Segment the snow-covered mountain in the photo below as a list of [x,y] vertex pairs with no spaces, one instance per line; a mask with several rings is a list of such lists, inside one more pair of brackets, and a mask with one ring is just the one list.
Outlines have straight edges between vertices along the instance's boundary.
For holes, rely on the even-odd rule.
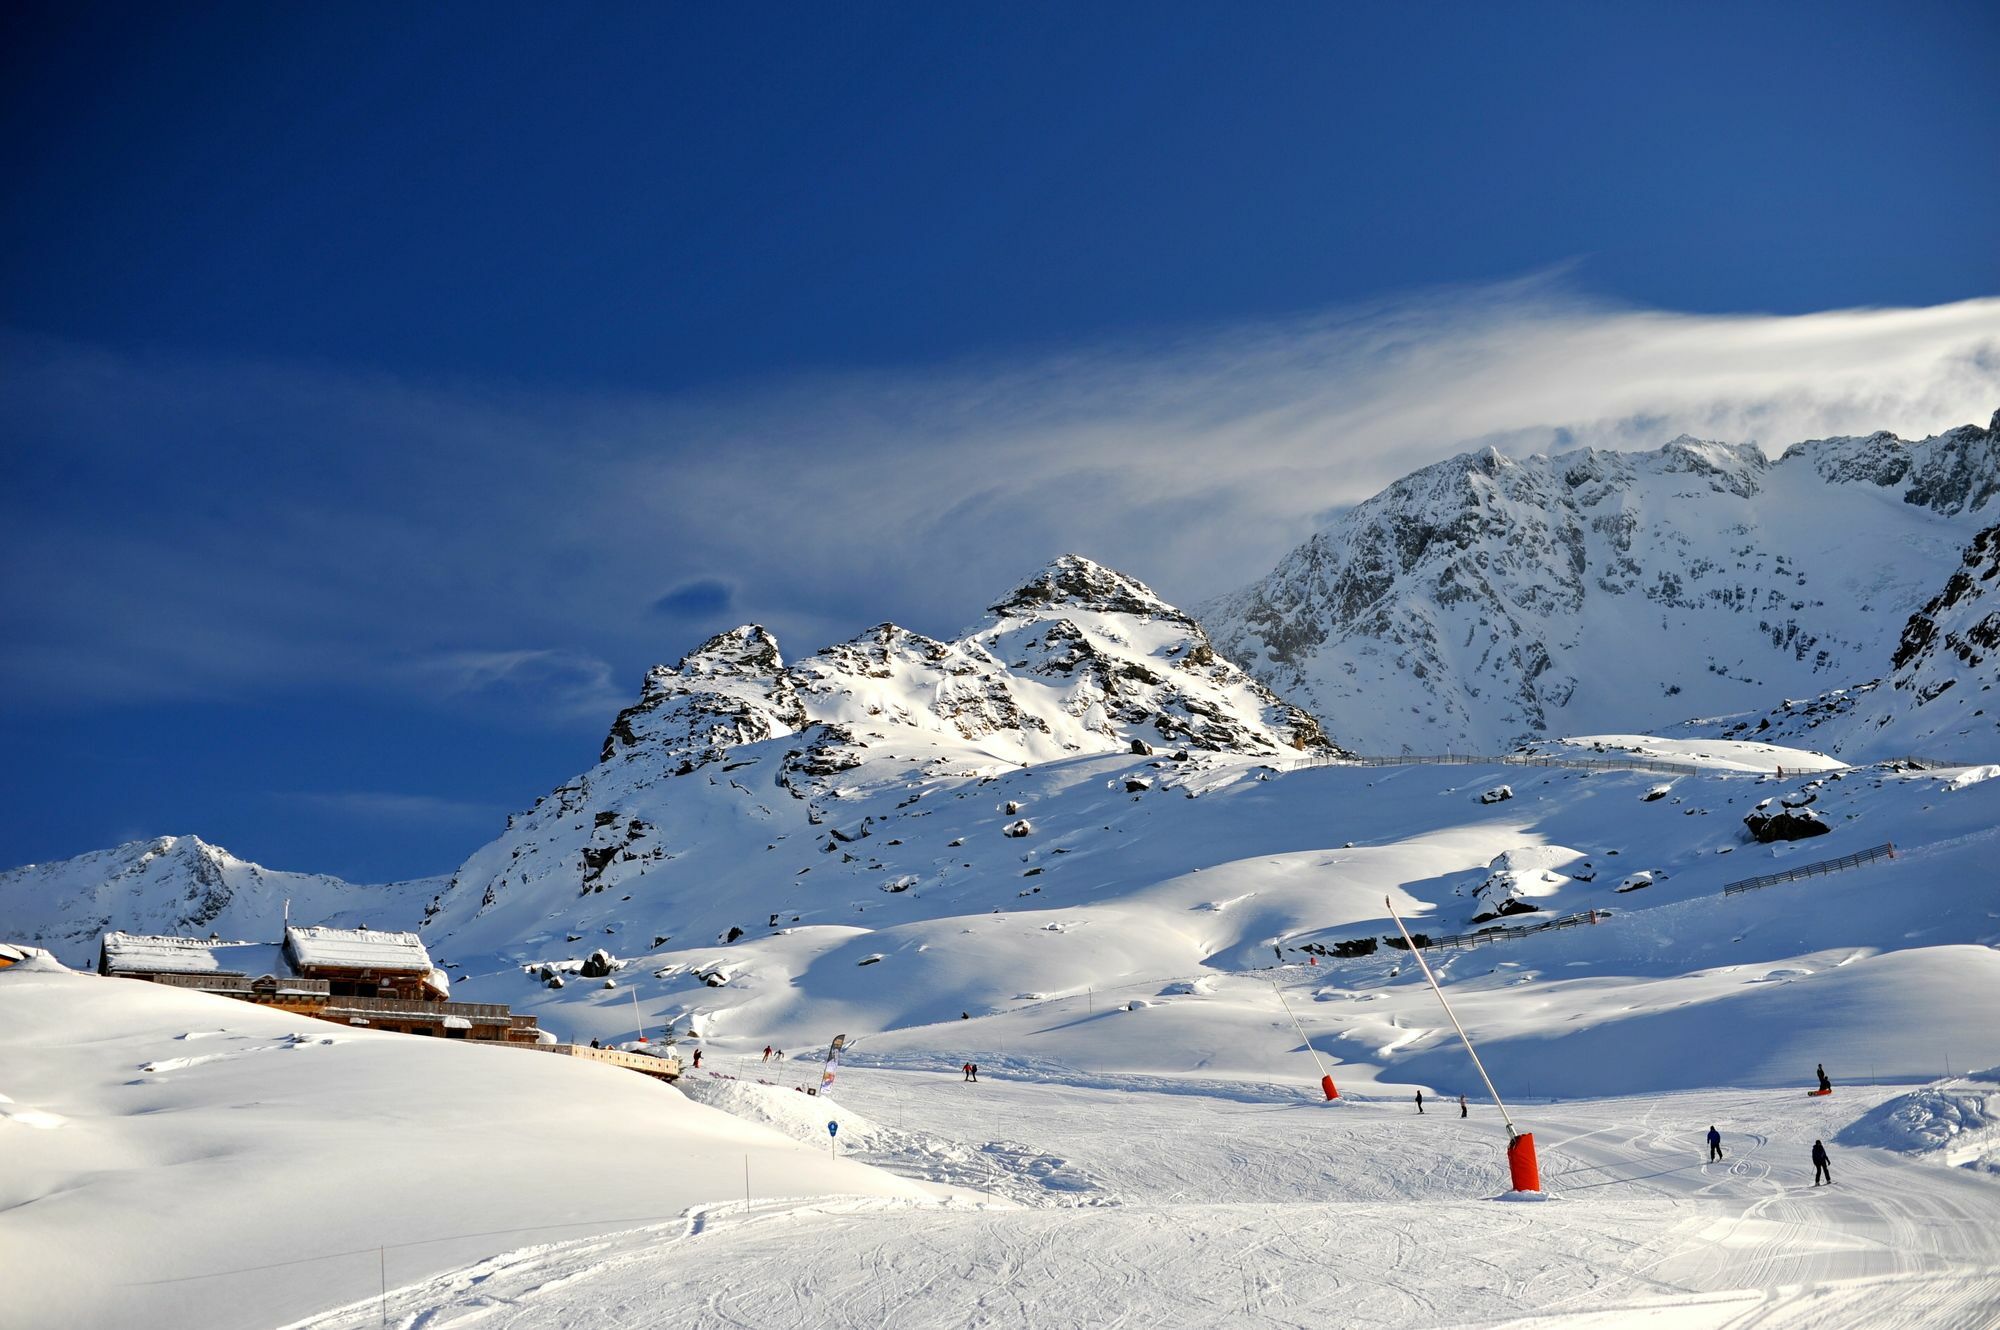
[[680,775],[720,758],[732,747],[820,726],[832,731],[890,724],[970,742],[1002,761],[1029,762],[1066,754],[1148,744],[1256,754],[1326,747],[1318,726],[1216,654],[1201,626],[1142,584],[1077,555],[1060,558],[989,610],[990,619],[956,642],[941,642],[887,622],[787,667],[772,633],[750,624],[715,637],[675,665],[650,671],[640,701],[618,716],[600,754],[605,762],[675,758]]
[[1850,758],[1901,755],[1983,762],[2000,754],[2000,710],[1993,691],[2000,678],[2000,523],[1978,532],[1942,588],[1907,619],[1887,676],[1802,699],[1788,699],[1767,710],[1686,723],[1675,732],[1809,745]]
[[[989,609],[988,619],[957,641],[938,641],[887,623],[788,665],[769,631],[752,624],[718,635],[676,664],[650,671],[640,700],[615,718],[598,766],[557,788],[466,862],[425,914],[431,936],[471,938],[482,952],[526,938],[548,939],[552,906],[566,911],[577,896],[651,889],[669,878],[684,892],[688,858],[734,854],[741,848],[721,825],[746,817],[765,829],[746,833],[762,844],[796,836],[828,851],[866,839],[886,809],[848,819],[842,810],[847,774],[871,762],[922,775],[978,778],[1079,754],[1277,756],[1337,752],[1310,717],[1286,704],[1215,652],[1199,624],[1135,580],[1073,554],[1059,559]],[[838,863],[862,863],[891,890],[907,889],[925,874],[888,870],[879,854],[842,851]],[[742,902],[718,902],[718,933],[753,917]],[[726,813],[705,806],[708,789],[722,790]]]
[[[211,996],[53,971],[38,959],[0,971],[0,1146],[14,1140],[23,1166],[0,1170],[0,1271],[60,1313],[181,1325],[271,1325],[338,1304],[318,1326],[352,1327],[505,1295],[553,1328],[615,1303],[652,1325],[666,1308],[788,1308],[799,1324],[822,1324],[836,1278],[846,1319],[880,1318],[884,1286],[943,1325],[980,1316],[992,1284],[955,1276],[998,1252],[1101,1319],[1132,1308],[1130,1268],[1145,1269],[1161,1320],[1240,1276],[1236,1247],[1188,1275],[1220,1224],[1264,1250],[1306,1252],[1285,1273],[1302,1324],[1354,1290],[1350,1274],[1296,1293],[1332,1243],[1394,1273],[1393,1324],[1432,1325],[1443,1302],[1493,1321],[1567,1308],[1616,1277],[1712,1310],[1724,1294],[1768,1311],[1763,1280],[1825,1320],[1824,1287],[1861,1288],[1853,1325],[1876,1325],[1884,1288],[1964,1325],[1993,1303],[1993,1201],[1981,1180],[1844,1148],[1841,1223],[1798,1197],[1782,1244],[1661,1266],[1689,1224],[1773,1223],[1773,1177],[1798,1181],[1811,1139],[1866,1146],[1884,1138],[1857,1115],[1948,1068],[2000,1062],[2000,946],[1981,876],[2000,826],[2000,765],[1946,772],[1851,767],[1772,744],[1609,733],[1546,747],[1551,756],[1672,760],[1677,770],[1321,762],[1317,729],[1216,657],[1196,625],[1116,573],[1064,559],[954,643],[884,627],[789,665],[762,629],[737,629],[660,672],[614,724],[602,758],[473,855],[432,902],[424,932],[463,1000],[507,1002],[571,1039],[675,1036],[706,1059],[685,1096],[771,1123],[812,1148],[809,1157],[612,1067],[314,1023]],[[1487,1199],[1505,1185],[1503,1124],[1387,916],[1390,901],[1418,934],[1522,929],[1430,957],[1522,1127],[1542,1133],[1543,1177],[1587,1223],[1524,1228]],[[1979,563],[1908,658],[1912,672],[1978,654]],[[577,1154],[616,1156],[663,1140],[636,1209],[578,1176]],[[1882,1276],[1874,1234],[1939,1213],[1951,1220],[1925,1268]],[[1864,867],[1727,895],[1725,885],[1888,842]],[[1713,1120],[1750,1163],[1697,1171],[1698,1125]],[[910,1185],[859,1171],[861,1158],[959,1199],[912,1215]],[[1470,1119],[1409,1111],[1415,1088],[1471,1099]],[[1775,816],[1811,822],[1814,839],[1770,844],[1752,833]],[[1943,1130],[1971,1098],[1940,1086],[1919,1106]],[[662,1293],[686,1241],[723,1256]],[[1491,1253],[1560,1280],[1493,1281]],[[1841,1087],[1831,1101],[1798,1094],[1821,1059]],[[1210,1319],[1234,1325],[1271,1304],[1246,1292]],[[831,1096],[815,1052],[848,1035]],[[378,1259],[296,1264],[299,1250],[369,1251]],[[487,1142],[520,1140],[498,1187]],[[161,1206],[198,1219],[160,1238]],[[939,1286],[975,1290],[937,1312]],[[1344,1097],[1320,1105],[1322,1072]]]
[[1511,460],[1490,449],[1423,468],[1339,517],[1286,557],[1268,577],[1200,609],[1218,647],[1364,751],[1498,751],[1527,736],[1655,729],[1691,715],[1733,713],[1883,675],[1905,618],[1944,580],[1970,535],[2000,512],[2000,414],[1991,426],[1964,426],[1912,444],[1887,433],[1797,443],[1774,462],[1754,448],[1680,438],[1651,453],[1584,451]]
[[0,925],[8,939],[45,946],[72,964],[95,964],[100,935],[106,930],[199,934],[214,932],[231,939],[276,940],[287,900],[299,920],[345,924],[408,920],[445,879],[440,878],[385,885],[356,885],[332,876],[267,869],[193,836],[162,836],[74,857],[0,872]]

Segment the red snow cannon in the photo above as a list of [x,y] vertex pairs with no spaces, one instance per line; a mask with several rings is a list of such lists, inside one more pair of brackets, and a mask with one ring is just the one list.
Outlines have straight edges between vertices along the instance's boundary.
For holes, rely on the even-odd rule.
[[1512,1137],[1507,1150],[1512,1186],[1515,1191],[1540,1193],[1541,1189],[1533,1133],[1522,1133]]
[[1339,1098],[1339,1093],[1330,1074],[1323,1074],[1320,1084],[1326,1100],[1331,1101]]

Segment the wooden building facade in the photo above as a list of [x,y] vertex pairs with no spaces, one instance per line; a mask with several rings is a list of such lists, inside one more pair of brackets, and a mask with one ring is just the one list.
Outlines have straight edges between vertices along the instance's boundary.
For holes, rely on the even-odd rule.
[[451,1002],[448,977],[434,964],[416,933],[288,925],[282,943],[264,944],[110,932],[102,938],[98,973],[196,989],[342,1024],[416,1035],[487,1042],[538,1043],[542,1039],[535,1017],[513,1014],[504,1004]]

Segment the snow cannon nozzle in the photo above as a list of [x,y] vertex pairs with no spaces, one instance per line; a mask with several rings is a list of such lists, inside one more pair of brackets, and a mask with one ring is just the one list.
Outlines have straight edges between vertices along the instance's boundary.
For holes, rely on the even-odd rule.
[[1538,1162],[1532,1133],[1514,1133],[1510,1139],[1507,1151],[1512,1189],[1518,1192],[1540,1193],[1542,1189],[1540,1184]]

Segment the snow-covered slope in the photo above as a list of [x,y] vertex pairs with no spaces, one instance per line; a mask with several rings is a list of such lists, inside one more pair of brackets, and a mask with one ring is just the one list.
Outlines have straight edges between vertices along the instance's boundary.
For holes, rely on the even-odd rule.
[[[720,933],[790,906],[764,891],[733,899],[714,885],[749,870],[768,884],[774,862],[762,849],[788,839],[808,856],[789,876],[821,868],[891,892],[906,890],[938,867],[890,872],[875,850],[892,838],[874,831],[921,798],[925,776],[959,783],[1077,754],[1094,753],[1267,756],[1334,752],[1316,725],[1215,653],[1198,624],[1141,584],[1081,557],[1066,556],[990,608],[990,618],[962,639],[944,643],[887,623],[787,666],[769,632],[752,625],[716,637],[675,666],[651,671],[641,700],[616,718],[598,766],[560,786],[464,864],[425,914],[430,935],[483,951],[547,943],[580,896],[645,902],[619,916],[677,920],[669,931],[684,932],[690,907]],[[866,765],[895,792],[883,807],[853,797],[851,773]]]
[[[1342,763],[1309,723],[1220,659],[1188,618],[1108,569],[1063,559],[953,643],[886,627],[790,664],[762,629],[741,628],[651,676],[593,767],[520,815],[430,899],[423,934],[463,1001],[505,1001],[572,1039],[672,1032],[705,1059],[691,1096],[774,1125],[814,1151],[739,1137],[638,1076],[517,1049],[462,1047],[312,1024],[218,999],[16,965],[0,986],[0,1285],[37,1275],[28,1311],[175,1327],[267,1323],[345,1302],[314,1325],[615,1325],[1038,1324],[1058,1304],[1087,1324],[1127,1316],[1188,1325],[1313,1324],[1334,1300],[1373,1325],[1659,1315],[1701,1325],[1754,1313],[1775,1325],[1971,1324],[2000,1298],[1991,1179],[1841,1144],[1835,1193],[1803,1192],[1805,1151],[1931,1077],[2000,1062],[2000,936],[1987,866],[2000,839],[2000,763],[1944,771],[1852,766],[1774,743],[1608,731],[1484,765]],[[1420,935],[1571,922],[1430,953],[1563,1206],[1497,1206],[1505,1131],[1387,914],[1390,900]],[[841,1150],[910,1179],[1001,1197],[1023,1209],[913,1208],[902,1181],[827,1161],[829,1121]],[[1887,843],[1866,866],[1728,895],[1727,884]],[[1814,838],[1759,844],[1750,827],[1781,810]],[[1469,1100],[1470,1118],[1412,1112],[1415,1088]],[[832,1097],[817,1099],[820,1048],[849,1036]],[[747,1153],[758,1193],[792,1198],[733,1213]],[[1730,1142],[1725,1165],[1695,1162],[1707,1121]],[[1821,1061],[1840,1087],[1831,1100],[1800,1094]],[[1534,765],[1581,757],[1668,770]],[[1933,616],[1947,650],[1962,599]],[[1322,1068],[1344,1098],[1316,1104]],[[1958,1091],[1921,1111],[1965,1113]]]
[[795,1143],[628,1072],[516,1048],[481,1046],[349,1029],[223,998],[31,962],[0,971],[0,1324],[31,1328],[155,1326],[249,1330],[378,1294],[382,1287],[527,1242],[571,1239],[652,1222],[680,1235],[703,1225],[697,1206],[742,1207],[747,1184],[756,1200],[867,1196],[908,1205],[932,1196],[930,1189]]
[[144,933],[219,934],[228,939],[276,940],[287,900],[298,920],[341,924],[407,922],[445,879],[424,879],[385,885],[355,885],[332,876],[267,869],[193,836],[163,836],[51,863],[33,864],[0,873],[0,920],[9,939],[45,946],[73,965],[94,965],[101,933],[113,929]]
[[1977,533],[1942,588],[1907,619],[1886,676],[1803,699],[1788,699],[1767,710],[1689,722],[1675,728],[1675,732],[1737,738],[1754,737],[1780,743],[1805,743],[1855,759],[1912,754],[1931,759],[1988,761],[2000,751],[2000,711],[1992,690],[2000,678],[2000,524]]
[[1652,453],[1579,452],[1511,460],[1490,449],[1423,468],[1334,520],[1256,583],[1200,608],[1219,649],[1331,726],[1360,751],[1500,751],[1521,738],[1594,731],[1649,731],[1691,715],[1732,713],[1882,675],[1903,621],[1944,579],[1967,540],[2000,506],[2000,415],[1991,427],[1966,426],[1911,444],[1886,434],[1798,443],[1774,463],[1754,448],[1680,438]]
[[[1305,1021],[1345,1083],[1444,1079],[1454,1049],[1415,973],[1400,965],[1384,897],[1430,935],[1601,911],[1600,923],[1436,958],[1511,1072],[1567,1094],[1611,1093],[1649,1086],[1787,1083],[1809,1049],[1839,1046],[1853,1075],[1866,1055],[1884,1075],[1919,1073],[1938,1060],[1911,1039],[1912,1021],[1950,1037],[1958,1056],[2000,1062],[2000,1033],[1975,1014],[2000,1001],[1992,894],[1979,886],[2000,825],[2000,783],[1966,772],[1825,771],[1812,755],[1708,740],[1705,776],[1506,767],[1318,767],[1278,774],[1254,760],[1084,756],[997,772],[927,763],[922,753],[867,754],[810,807],[777,789],[788,759],[781,739],[732,751],[728,771],[659,782],[647,815],[684,847],[600,893],[545,879],[487,914],[440,914],[425,932],[435,952],[460,964],[460,996],[511,1002],[565,1034],[628,1038],[638,1024],[699,1032],[712,1057],[773,1042],[796,1053],[845,1030],[877,1049],[956,1049],[1131,1071],[1269,1076],[1279,1049],[1300,1056],[1257,968],[1313,960],[1327,987]],[[1726,883],[1890,842],[1896,858],[1832,877],[1725,897]],[[1827,828],[1799,843],[1756,844],[1745,819],[1783,806]],[[1665,1065],[1646,1055],[1669,1027],[1688,1043],[1723,1040],[1697,1063]],[[575,972],[598,947],[619,960],[608,983]],[[1090,1020],[1135,1000],[1131,1039]],[[1755,1012],[1773,1022],[1756,1038],[1726,1032]],[[1785,778],[1746,769],[1752,759],[1785,766]],[[1513,797],[1487,805],[1478,796],[1504,782]]]

